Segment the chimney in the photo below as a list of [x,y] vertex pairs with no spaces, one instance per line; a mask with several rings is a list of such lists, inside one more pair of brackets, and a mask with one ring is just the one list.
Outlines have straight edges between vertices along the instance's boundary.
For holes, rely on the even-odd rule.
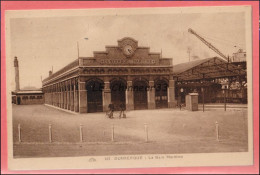
[[49,71],[49,76],[51,76],[52,75],[52,71]]
[[16,91],[19,91],[20,90],[19,77],[19,69],[18,60],[16,56],[14,58],[15,75],[15,81],[16,87]]

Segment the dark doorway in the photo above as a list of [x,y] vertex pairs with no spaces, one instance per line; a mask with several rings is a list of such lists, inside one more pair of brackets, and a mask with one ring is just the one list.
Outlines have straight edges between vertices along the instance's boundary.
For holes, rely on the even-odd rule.
[[101,112],[103,111],[102,98],[102,90],[104,86],[103,87],[103,82],[94,80],[92,81],[91,81],[86,84],[87,94],[87,112],[90,113],[97,112]]
[[20,105],[21,103],[21,98],[19,97],[17,97],[17,104]]
[[167,94],[168,96],[167,90],[168,92],[168,85],[166,81],[162,80],[158,80],[155,85],[155,98],[156,108],[168,108],[168,98]]
[[135,81],[133,86],[134,96],[134,109],[146,109],[148,108],[147,95],[147,90],[148,86],[146,82],[141,80],[139,81]]
[[111,93],[111,100],[115,107],[115,110],[121,110],[120,105],[123,104],[125,108],[126,100],[125,93],[126,87],[126,83],[122,82],[124,81],[118,80],[114,80],[116,81],[112,81],[110,85]]

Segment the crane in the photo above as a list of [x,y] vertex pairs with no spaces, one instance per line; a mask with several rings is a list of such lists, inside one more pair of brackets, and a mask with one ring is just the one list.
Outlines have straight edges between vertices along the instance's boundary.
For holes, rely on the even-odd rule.
[[192,34],[193,34],[198,38],[211,49],[214,51],[227,61],[229,62],[230,61],[228,57],[227,57],[215,47],[210,43],[203,38],[194,31],[193,29],[189,28],[188,31],[189,32]]

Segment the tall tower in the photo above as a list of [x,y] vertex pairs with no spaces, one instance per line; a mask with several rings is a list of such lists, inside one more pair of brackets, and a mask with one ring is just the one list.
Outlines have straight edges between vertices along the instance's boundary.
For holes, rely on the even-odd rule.
[[20,90],[19,77],[19,69],[18,60],[16,56],[14,58],[15,75],[15,79],[16,89],[14,90],[19,91]]

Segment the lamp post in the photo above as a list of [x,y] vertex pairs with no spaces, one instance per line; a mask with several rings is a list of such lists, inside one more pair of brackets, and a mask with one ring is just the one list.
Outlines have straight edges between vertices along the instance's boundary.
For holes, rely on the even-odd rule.
[[179,103],[180,107],[180,111],[181,110],[182,104],[182,94],[184,90],[183,89],[182,87],[180,90],[180,99],[179,97],[180,101]]
[[223,89],[224,99],[224,109],[226,112],[226,86],[225,85],[221,88]]
[[[79,40],[77,40],[77,49],[78,59],[79,57]],[[89,39],[85,37],[84,39],[87,40]]]

